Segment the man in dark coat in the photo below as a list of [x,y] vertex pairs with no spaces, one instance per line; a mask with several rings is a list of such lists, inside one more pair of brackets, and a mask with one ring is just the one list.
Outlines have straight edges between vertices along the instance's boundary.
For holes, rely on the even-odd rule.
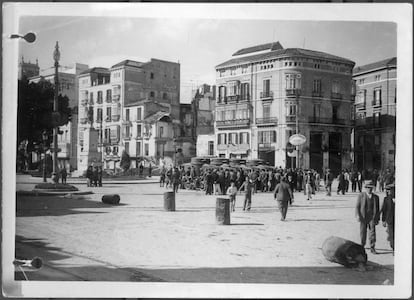
[[393,183],[391,184],[385,186],[385,187],[387,194],[387,195],[384,199],[381,210],[382,218],[382,222],[384,227],[387,227],[387,236],[388,234],[387,240],[388,240],[393,251],[394,251],[394,230],[395,208],[395,184]]
[[288,207],[289,204],[292,204],[293,200],[293,194],[291,189],[289,185],[284,177],[282,177],[281,182],[277,184],[274,193],[274,198],[277,200],[279,209],[281,213],[281,221],[285,221]]
[[332,184],[334,176],[333,175],[330,170],[331,169],[327,169],[325,174],[324,179],[325,188],[327,192],[326,196],[331,196]]
[[379,223],[380,216],[379,197],[373,193],[374,185],[372,181],[365,184],[366,192],[361,192],[358,196],[356,207],[356,215],[357,219],[360,223],[360,232],[361,244],[364,248],[366,242],[367,234],[367,227],[369,230],[369,238],[371,253],[377,254],[375,247],[376,237],[375,226]]

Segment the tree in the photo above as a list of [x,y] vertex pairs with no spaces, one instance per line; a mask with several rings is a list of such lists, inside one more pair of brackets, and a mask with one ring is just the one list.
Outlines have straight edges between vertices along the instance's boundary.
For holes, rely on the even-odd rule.
[[130,168],[131,160],[131,159],[128,153],[125,150],[122,152],[120,164],[121,167],[124,171],[125,172]]
[[19,80],[18,85],[18,104],[17,127],[17,142],[16,149],[18,150],[20,145],[25,141],[26,149],[26,153],[43,151],[42,147],[43,143],[42,134],[46,130],[48,137],[45,148],[49,147],[52,140],[52,131],[55,126],[62,126],[68,123],[71,119],[72,110],[69,106],[69,100],[67,96],[58,95],[58,113],[53,113],[54,91],[54,85],[46,80],[42,80],[37,83],[29,83],[25,80]]

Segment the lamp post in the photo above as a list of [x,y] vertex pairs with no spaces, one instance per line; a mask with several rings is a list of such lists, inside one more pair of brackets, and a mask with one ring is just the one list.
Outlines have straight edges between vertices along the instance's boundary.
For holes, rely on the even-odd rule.
[[43,182],[47,182],[46,175],[46,143],[48,139],[48,136],[46,131],[44,131],[42,132],[43,148],[44,152],[43,169]]
[[[56,117],[58,114],[58,98],[59,86],[58,69],[60,57],[60,54],[58,42],[57,40],[55,47],[55,49],[53,53],[55,72],[55,76],[54,80],[55,84],[54,98],[53,109],[53,113]],[[57,139],[58,129],[58,125],[54,123],[53,134],[53,172],[52,177],[55,181],[57,177],[57,158],[58,146]]]
[[25,40],[25,41],[29,43],[33,43],[36,39],[36,35],[34,33],[30,32],[23,36],[19,34],[11,34],[9,38],[12,39],[21,38]]

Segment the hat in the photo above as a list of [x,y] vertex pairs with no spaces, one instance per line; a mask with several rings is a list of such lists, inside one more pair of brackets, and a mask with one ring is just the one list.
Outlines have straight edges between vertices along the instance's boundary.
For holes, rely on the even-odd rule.
[[375,186],[374,182],[372,181],[367,182],[364,186],[364,187],[369,188],[374,188]]
[[395,182],[391,183],[385,186],[385,189],[389,190],[393,188],[395,188],[395,183],[393,183]]

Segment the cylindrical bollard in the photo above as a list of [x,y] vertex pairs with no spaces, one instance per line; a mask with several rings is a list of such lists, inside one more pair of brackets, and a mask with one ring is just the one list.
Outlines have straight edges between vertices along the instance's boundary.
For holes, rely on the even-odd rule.
[[117,194],[108,194],[110,195],[106,195],[102,196],[102,202],[108,204],[119,204],[120,200],[120,196]]
[[365,264],[367,261],[367,255],[364,248],[359,244],[353,242],[336,236],[332,236],[325,240],[322,246],[322,250],[323,254],[327,260],[333,262],[341,264],[347,267],[355,267],[361,264]]
[[220,225],[230,225],[230,199],[228,198],[216,198],[216,222]]
[[175,211],[175,193],[173,192],[165,192],[164,195],[164,210],[167,211]]

